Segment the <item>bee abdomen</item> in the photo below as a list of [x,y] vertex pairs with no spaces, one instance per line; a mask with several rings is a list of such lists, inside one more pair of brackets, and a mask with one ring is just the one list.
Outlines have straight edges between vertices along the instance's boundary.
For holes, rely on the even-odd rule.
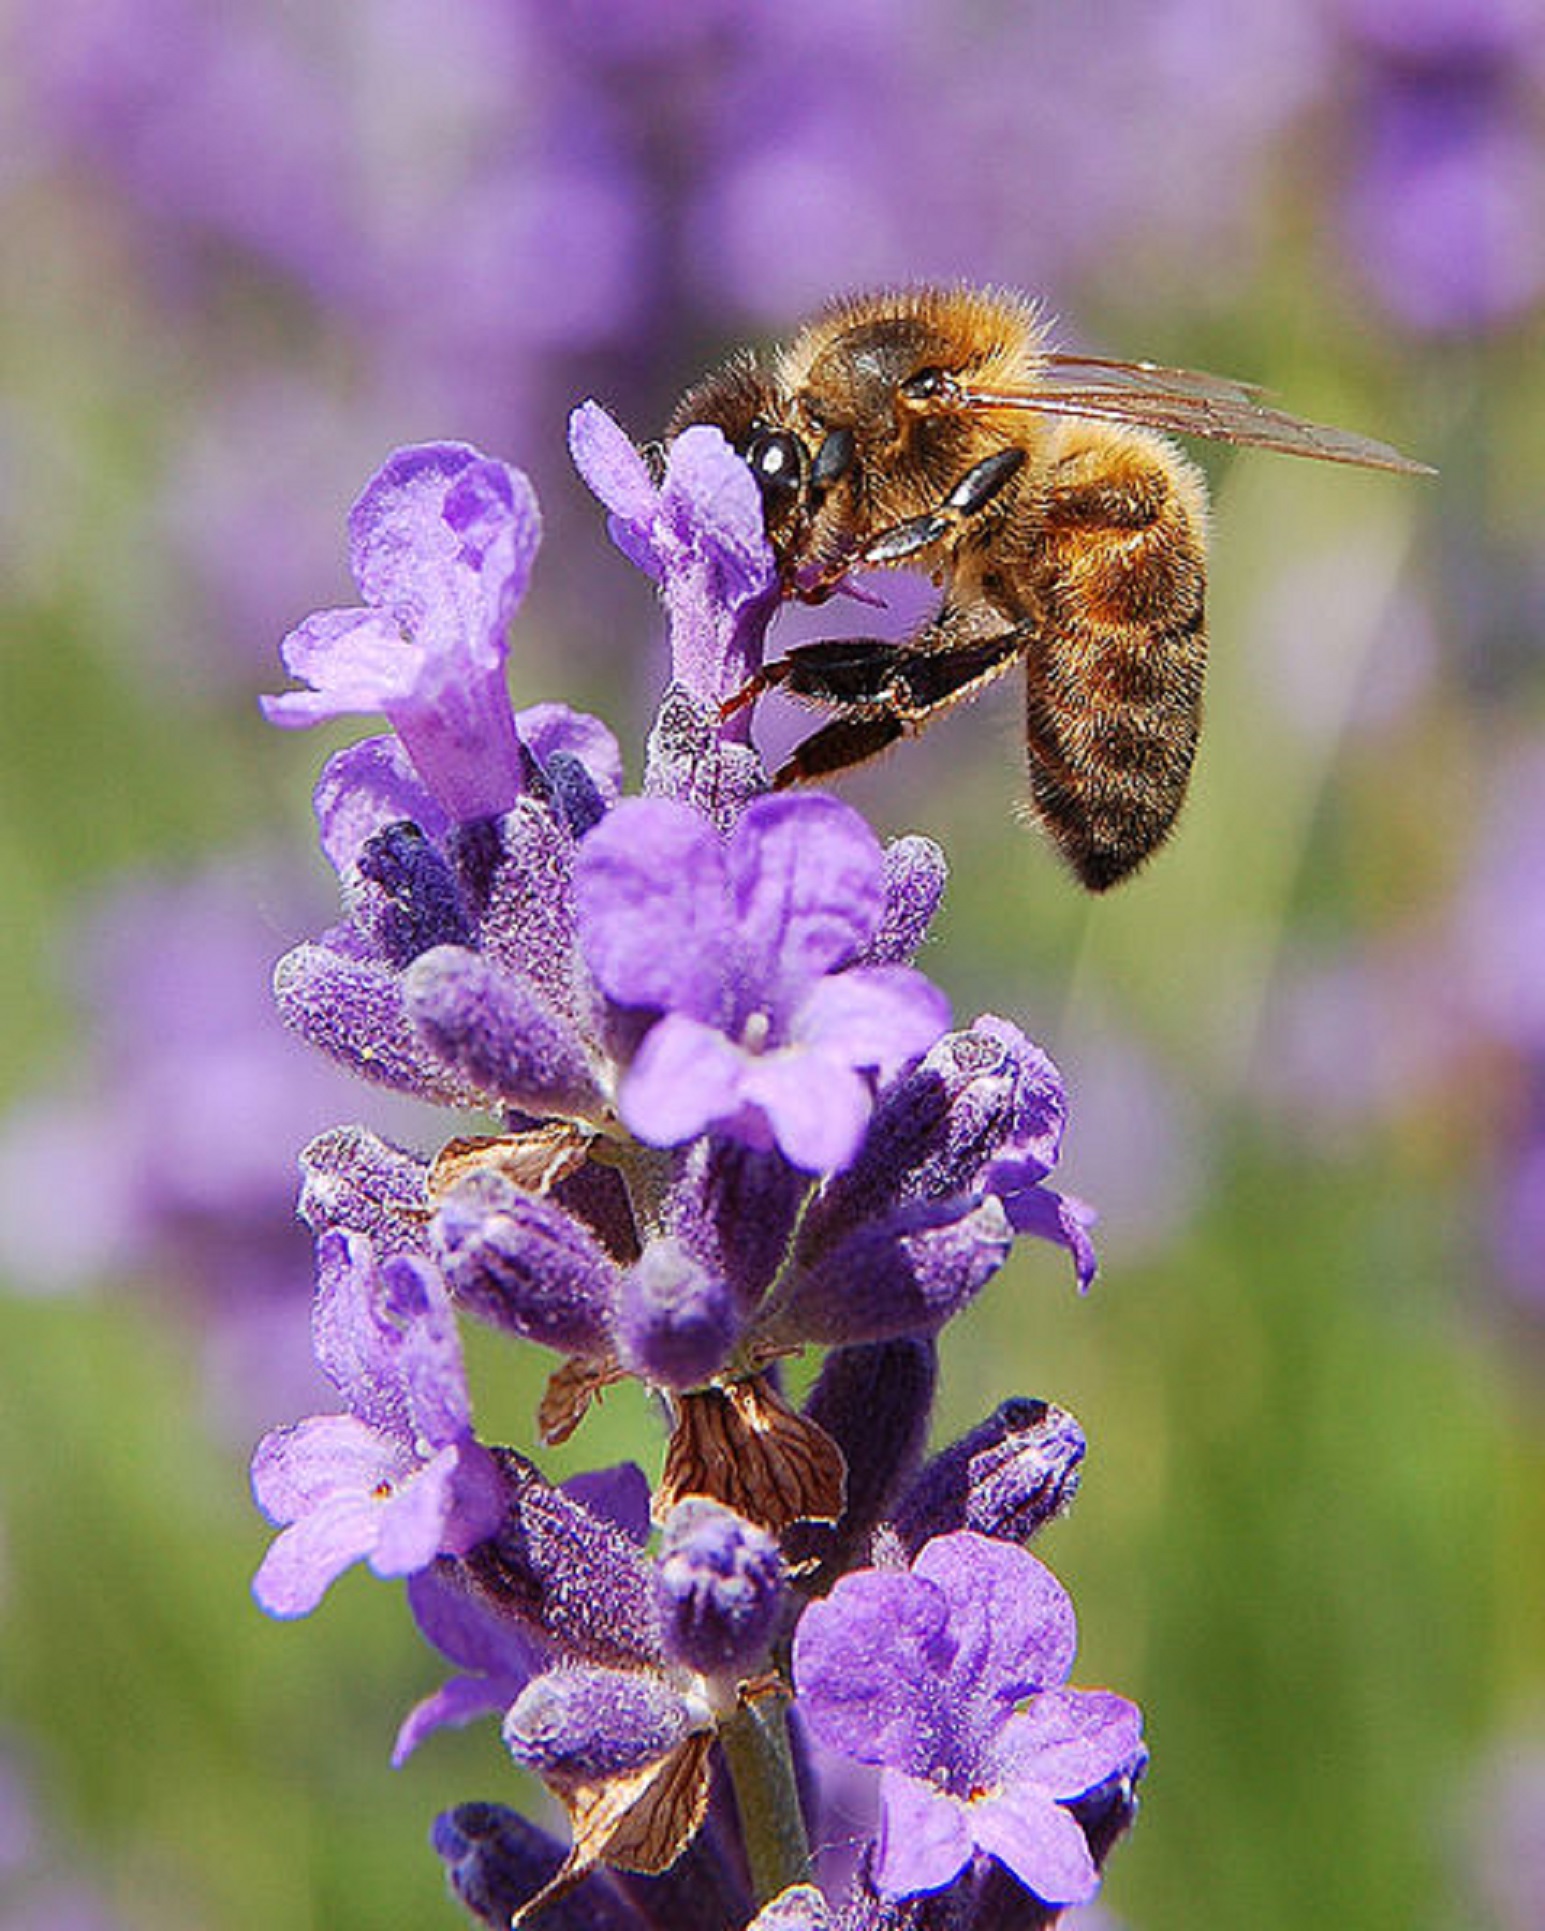
[[1123,629],[1096,639],[1086,631],[1043,637],[1027,656],[1026,732],[1032,806],[1073,870],[1088,890],[1102,891],[1124,879],[1155,851],[1171,830],[1184,799],[1200,730],[1206,642],[1200,601],[1177,628],[1159,631]]

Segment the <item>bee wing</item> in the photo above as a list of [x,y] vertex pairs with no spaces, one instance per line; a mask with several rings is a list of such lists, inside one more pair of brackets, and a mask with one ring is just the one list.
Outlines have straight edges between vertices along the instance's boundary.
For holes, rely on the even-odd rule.
[[1327,461],[1406,473],[1434,474],[1430,466],[1408,458],[1388,444],[1330,426],[1309,422],[1262,402],[1259,388],[1233,379],[1146,362],[1131,362],[1052,352],[1045,355],[1037,384],[1020,391],[965,390],[964,401],[972,409],[1015,409],[1125,423]]

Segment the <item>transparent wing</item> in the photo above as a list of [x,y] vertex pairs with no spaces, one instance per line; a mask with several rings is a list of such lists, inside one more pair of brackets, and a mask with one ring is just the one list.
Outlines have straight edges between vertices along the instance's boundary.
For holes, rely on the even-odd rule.
[[1146,362],[1132,362],[1053,352],[1043,358],[1041,379],[1022,391],[965,390],[964,401],[973,409],[1019,409],[1144,426],[1172,434],[1201,437],[1326,461],[1406,473],[1434,474],[1430,466],[1414,460],[1381,441],[1302,419],[1262,402],[1259,388],[1233,379]]

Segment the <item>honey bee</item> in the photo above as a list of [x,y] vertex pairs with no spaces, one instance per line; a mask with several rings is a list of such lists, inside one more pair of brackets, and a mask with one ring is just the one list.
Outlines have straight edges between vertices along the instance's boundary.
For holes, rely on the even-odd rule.
[[741,352],[683,396],[667,428],[667,440],[694,423],[718,426],[756,475],[786,597],[820,603],[856,569],[899,566],[927,571],[943,591],[937,612],[906,640],[863,638],[809,642],[768,663],[723,708],[733,714],[773,685],[834,716],[796,748],[773,778],[779,787],[832,774],[872,757],[1022,663],[1031,807],[1084,887],[1099,893],[1133,873],[1168,837],[1185,795],[1200,728],[1205,660],[1206,490],[1200,473],[1162,431],[1378,469],[1422,474],[1427,468],[1379,442],[1301,420],[1267,405],[1250,385],[1197,372],[1054,351],[1035,304],[1008,291],[926,286],[838,299],[775,352]]

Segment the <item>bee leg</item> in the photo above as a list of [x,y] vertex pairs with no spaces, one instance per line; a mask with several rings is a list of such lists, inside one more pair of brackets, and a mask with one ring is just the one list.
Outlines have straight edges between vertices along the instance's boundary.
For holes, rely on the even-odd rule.
[[748,707],[767,690],[779,685],[796,697],[821,706],[871,705],[881,700],[891,670],[898,655],[898,645],[877,637],[823,640],[796,647],[781,658],[763,665],[742,687],[720,705],[721,721]]
[[781,790],[856,766],[879,754],[907,732],[905,719],[893,713],[870,712],[837,718],[802,741],[772,776],[772,788]]
[[1009,446],[976,463],[934,509],[889,526],[864,545],[859,561],[871,564],[893,564],[937,543],[984,510],[1024,465],[1025,451]]
[[775,789],[833,773],[872,758],[903,735],[921,730],[928,722],[1007,670],[1019,657],[1025,644],[1026,627],[1017,625],[971,643],[943,648],[916,642],[898,645],[879,639],[830,640],[799,647],[768,668],[792,695],[843,713],[803,741],[773,776]]

